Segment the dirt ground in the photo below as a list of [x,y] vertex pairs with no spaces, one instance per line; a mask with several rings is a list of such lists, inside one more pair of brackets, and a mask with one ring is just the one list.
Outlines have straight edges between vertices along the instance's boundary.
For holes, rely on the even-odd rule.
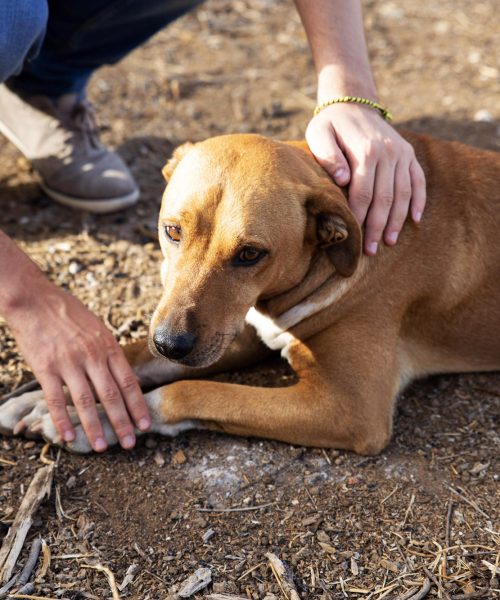
[[[283,596],[264,555],[272,551],[290,565],[301,598],[402,598],[406,591],[419,592],[425,577],[431,576],[430,598],[500,598],[499,569],[500,553],[498,472],[500,373],[435,377],[412,385],[399,400],[393,440],[381,456],[366,459],[349,453],[292,447],[286,444],[193,432],[172,440],[147,435],[132,453],[114,450],[100,456],[74,456],[52,449],[49,453],[57,462],[52,495],[39,510],[28,539],[43,536],[53,553],[49,572],[35,585],[35,595],[49,598],[102,600],[112,596],[105,574],[85,566],[98,563],[110,568],[119,584],[131,565],[136,565],[134,578],[120,593],[120,597],[141,600],[167,598],[183,580],[201,566],[211,568],[213,583],[200,594],[220,592],[256,599]],[[306,40],[290,0],[211,0],[154,38],[116,67],[103,68],[94,78],[89,91],[98,111],[105,141],[117,147],[129,163],[143,190],[139,206],[122,214],[100,217],[68,211],[44,199],[26,161],[6,142],[0,139],[0,223],[55,281],[78,296],[107,322],[122,342],[145,336],[149,315],[159,294],[159,249],[147,232],[154,229],[163,184],[160,169],[175,145],[221,133],[253,131],[283,139],[302,137],[314,103],[315,80]],[[365,17],[370,51],[382,99],[392,110],[399,125],[495,150],[500,150],[499,49],[498,5],[496,1],[365,0]],[[0,439],[0,532],[4,535],[40,462],[41,443],[5,438]],[[6,326],[1,322],[0,395],[31,377]],[[227,378],[254,384],[285,385],[293,375],[277,361]]]

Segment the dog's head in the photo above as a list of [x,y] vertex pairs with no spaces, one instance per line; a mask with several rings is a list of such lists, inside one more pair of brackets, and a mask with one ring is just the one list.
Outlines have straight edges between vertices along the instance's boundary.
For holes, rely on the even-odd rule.
[[169,183],[164,193],[159,222],[159,237],[164,258],[161,270],[163,294],[151,323],[152,349],[171,359],[190,366],[206,366],[216,361],[242,329],[246,313],[259,299],[273,297],[299,284],[309,269],[312,257],[318,251],[326,252],[340,275],[347,277],[354,273],[361,251],[361,232],[341,190],[334,185],[302,144],[277,142],[260,136],[247,134],[216,137],[201,143],[181,146],[162,171]]

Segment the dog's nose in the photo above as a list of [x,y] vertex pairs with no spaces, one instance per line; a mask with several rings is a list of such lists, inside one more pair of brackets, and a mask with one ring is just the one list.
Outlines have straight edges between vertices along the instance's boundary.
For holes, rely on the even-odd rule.
[[195,336],[188,332],[173,332],[163,327],[157,327],[153,335],[153,341],[158,351],[167,358],[174,360],[178,360],[184,358],[193,350],[196,340]]

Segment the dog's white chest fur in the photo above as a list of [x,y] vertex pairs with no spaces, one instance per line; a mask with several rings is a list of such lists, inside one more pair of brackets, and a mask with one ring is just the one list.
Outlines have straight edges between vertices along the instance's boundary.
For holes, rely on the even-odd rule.
[[245,318],[246,322],[255,328],[259,336],[265,345],[274,350],[283,350],[288,344],[294,340],[293,335],[285,329],[282,329],[280,325],[270,317],[263,314],[253,307],[248,312]]

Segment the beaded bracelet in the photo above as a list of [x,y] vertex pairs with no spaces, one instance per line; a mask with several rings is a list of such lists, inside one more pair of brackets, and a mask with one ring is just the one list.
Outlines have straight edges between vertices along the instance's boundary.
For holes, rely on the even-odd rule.
[[354,103],[364,105],[374,109],[378,110],[384,119],[388,121],[392,121],[392,117],[391,113],[377,102],[367,99],[360,97],[348,96],[344,96],[329,100],[315,107],[314,112],[313,111],[314,116],[318,115],[322,110],[334,104],[341,103]]

